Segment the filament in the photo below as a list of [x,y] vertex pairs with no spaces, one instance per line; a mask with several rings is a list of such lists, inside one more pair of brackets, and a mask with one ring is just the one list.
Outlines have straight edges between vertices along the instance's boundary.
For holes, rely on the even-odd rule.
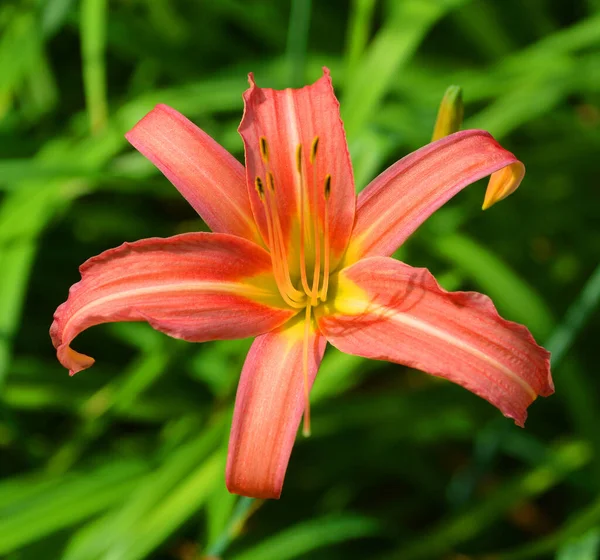
[[[299,255],[300,261],[299,274],[291,278],[286,242],[279,213],[277,190],[275,178],[270,166],[270,149],[265,136],[259,136],[259,149],[265,175],[265,184],[258,175],[255,180],[256,190],[265,210],[268,240],[274,275],[278,290],[286,304],[295,309],[305,309],[302,358],[304,397],[303,434],[308,437],[311,432],[310,391],[309,368],[311,324],[314,308],[327,300],[329,283],[331,242],[330,237],[330,198],[332,178],[330,174],[326,175],[321,189],[318,178],[317,157],[319,149],[319,137],[315,135],[306,158],[302,144],[296,145],[295,158],[296,171],[299,177],[300,196],[299,207]],[[308,278],[308,270],[312,270],[312,279]],[[312,257],[312,269],[307,261]],[[308,169],[310,165],[312,174]]]
[[316,306],[318,303],[320,273],[321,255],[321,242],[319,228],[319,208],[317,182],[317,171],[316,162],[317,150],[319,142],[318,135],[313,141],[311,147],[310,161],[313,169],[312,200],[313,204],[312,213],[314,237],[314,250],[315,254],[314,259],[313,282],[309,295],[311,299],[311,305]]
[[327,298],[330,268],[330,247],[329,224],[329,199],[331,187],[331,175],[328,174],[325,179],[324,192],[325,199],[324,210],[324,257],[323,282],[320,294],[321,301],[325,302]]

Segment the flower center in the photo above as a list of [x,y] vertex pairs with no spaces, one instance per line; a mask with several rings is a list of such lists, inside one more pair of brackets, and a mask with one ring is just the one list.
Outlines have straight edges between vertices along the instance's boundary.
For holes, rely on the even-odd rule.
[[[311,143],[309,157],[305,158],[304,150],[302,144],[297,145],[295,155],[295,169],[300,187],[300,196],[298,212],[298,250],[291,250],[283,234],[282,221],[279,215],[278,190],[276,179],[269,162],[270,152],[266,137],[260,137],[260,152],[265,171],[264,178],[258,175],[255,179],[255,185],[258,195],[264,206],[268,235],[268,243],[272,260],[273,272],[280,294],[286,303],[296,309],[315,307],[327,300],[330,268],[329,209],[329,201],[332,179],[330,173],[321,179],[318,177],[317,160],[319,138],[317,135]],[[289,263],[290,254],[293,258],[299,258],[299,263]]]
[[[268,243],[272,261],[273,273],[280,293],[285,302],[293,308],[305,310],[303,365],[305,397],[304,434],[310,434],[309,388],[308,375],[309,343],[313,308],[327,301],[330,270],[329,201],[331,190],[332,177],[329,173],[320,178],[317,163],[319,147],[319,136],[315,136],[311,144],[307,159],[303,144],[298,144],[295,151],[295,171],[300,193],[297,227],[298,247],[297,252],[286,243],[278,210],[278,189],[275,177],[270,164],[270,151],[266,138],[262,135],[259,140],[259,149],[265,172],[264,179],[259,176],[255,177],[255,185],[258,195],[264,206],[268,235]],[[289,256],[300,259],[298,263],[289,263]],[[294,239],[291,231],[288,239]]]

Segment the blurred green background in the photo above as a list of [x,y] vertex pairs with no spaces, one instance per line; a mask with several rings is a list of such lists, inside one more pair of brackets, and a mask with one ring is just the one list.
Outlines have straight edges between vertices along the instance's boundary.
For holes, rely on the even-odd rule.
[[[0,557],[12,560],[75,560],[198,559],[207,556],[234,560],[339,559],[600,559],[600,422],[598,365],[600,255],[600,2],[596,0],[362,0],[325,2],[258,0],[0,0]],[[466,126],[487,129],[526,164],[528,172],[518,193],[482,214],[483,184],[469,188],[429,220],[402,248],[399,257],[414,265],[429,267],[448,289],[473,289],[490,294],[505,317],[525,324],[552,351],[556,394],[533,404],[525,431],[469,392],[406,368],[349,357],[329,349],[313,392],[313,437],[296,442],[281,500],[261,503],[228,495],[224,482],[224,465],[234,391],[249,340],[195,345],[169,339],[140,323],[92,328],[78,339],[75,347],[98,358],[96,367],[71,379],[56,360],[47,332],[55,309],[64,300],[83,260],[124,241],[206,228],[165,177],[127,144],[122,134],[159,101],[174,106],[241,158],[242,143],[236,132],[249,70],[263,87],[299,86],[319,78],[322,64],[329,66],[341,102],[359,189],[386,166],[429,141],[439,100],[449,84],[461,84],[466,104]]]

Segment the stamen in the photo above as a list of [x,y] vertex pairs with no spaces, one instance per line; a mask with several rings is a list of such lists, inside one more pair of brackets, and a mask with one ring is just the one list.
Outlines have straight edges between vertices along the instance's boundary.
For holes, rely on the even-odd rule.
[[274,276],[279,292],[286,303],[292,307],[299,309],[304,307],[304,294],[294,289],[289,278],[289,271],[287,267],[287,261],[285,258],[285,254],[281,255],[281,244],[275,227],[273,214],[277,212],[274,209],[274,198],[272,202],[270,197],[274,197],[274,183],[271,173],[267,174],[267,182],[269,186],[269,192],[272,196],[266,198],[263,182],[258,175],[255,179],[255,186],[259,196],[265,207],[265,214],[267,223],[268,237],[268,242],[270,250]]
[[313,169],[312,207],[311,216],[313,221],[314,241],[314,265],[312,289],[309,294],[311,299],[311,305],[315,306],[318,304],[319,292],[320,269],[321,263],[321,244],[319,222],[319,206],[317,182],[317,168],[315,163],[319,139],[318,136],[312,141],[311,152],[311,162]]
[[305,405],[303,421],[303,435],[306,437],[310,436],[311,432],[310,423],[310,402],[309,398],[310,394],[308,376],[308,346],[310,332],[311,312],[312,307],[309,303],[306,307],[304,331],[303,350],[303,369],[304,391]]
[[267,141],[265,137],[261,136],[259,140],[261,158],[264,163],[268,163],[269,159],[269,151]]
[[308,283],[306,268],[305,249],[305,237],[307,233],[305,230],[305,220],[306,192],[307,184],[306,186],[305,176],[303,172],[302,159],[303,152],[301,143],[296,147],[296,162],[297,170],[300,176],[300,190],[301,194],[300,207],[300,253],[299,251],[301,281],[305,294],[310,294],[310,290]]
[[280,266],[279,267],[280,276],[287,296],[290,300],[296,301],[296,307],[303,307],[302,303],[305,298],[305,294],[296,289],[291,282],[288,262],[284,244],[282,230],[277,209],[275,195],[275,183],[273,175],[270,171],[267,174],[268,195],[267,193],[267,209],[271,217],[272,225],[273,243],[271,247],[272,254],[275,254]]
[[325,178],[324,191],[325,202],[324,219],[324,260],[323,279],[323,283],[320,294],[320,299],[324,302],[326,302],[328,289],[330,260],[330,250],[329,227],[329,200],[331,189],[331,175],[327,174]]

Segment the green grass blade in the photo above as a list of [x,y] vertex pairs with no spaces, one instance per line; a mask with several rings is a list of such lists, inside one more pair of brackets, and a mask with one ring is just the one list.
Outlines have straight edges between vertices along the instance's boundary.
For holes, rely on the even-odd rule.
[[555,322],[549,309],[540,296],[524,281],[520,278],[504,263],[487,249],[467,236],[456,234],[448,234],[440,237],[431,242],[431,250],[453,264],[463,273],[474,280],[481,288],[483,292],[490,296],[501,311],[510,319],[525,324],[538,337],[546,337]]
[[554,331],[548,341],[546,346],[552,353],[552,363],[555,368],[560,363],[573,344],[577,336],[580,332],[598,306],[600,299],[600,266],[598,266],[591,275],[578,296],[568,309],[563,319]]
[[112,460],[111,464],[82,474],[66,476],[50,487],[41,486],[38,492],[23,496],[11,503],[5,503],[0,513],[0,554],[8,553],[54,532],[74,525],[122,501],[133,490],[138,479],[145,469],[141,463],[119,463]]
[[580,469],[589,463],[592,455],[591,447],[582,442],[571,442],[558,445],[549,455],[547,459],[531,470],[498,488],[493,494],[466,512],[455,516],[417,538],[395,554],[390,556],[388,560],[412,560],[436,558],[452,550],[454,546],[473,538],[494,522],[511,507],[524,500],[544,493],[558,484],[569,474]]
[[347,32],[345,59],[346,76],[353,76],[356,68],[364,52],[367,45],[371,28],[376,4],[376,0],[352,0],[350,10],[350,14]]
[[399,72],[401,67],[408,62],[431,26],[450,10],[462,4],[465,0],[408,0],[397,4],[393,15],[377,34],[366,51],[354,74],[346,77],[346,87],[342,103],[342,111],[347,135],[352,142],[360,136],[385,95],[396,79],[400,79]]
[[354,539],[363,538],[379,534],[381,529],[378,523],[370,518],[346,514],[333,517],[328,517],[307,521],[285,530],[265,540],[258,545],[241,553],[232,556],[230,560],[288,560],[305,557],[305,555],[320,548]]
[[108,106],[106,96],[106,72],[104,50],[105,52],[107,9],[107,0],[82,0],[81,11],[81,38],[83,73],[86,100],[90,129],[94,134],[105,127],[107,122]]
[[311,4],[311,0],[292,0],[291,5],[290,17],[288,31],[287,52],[286,54],[290,70],[289,83],[289,87],[303,87],[305,78],[306,50],[307,52],[309,30],[310,26]]

